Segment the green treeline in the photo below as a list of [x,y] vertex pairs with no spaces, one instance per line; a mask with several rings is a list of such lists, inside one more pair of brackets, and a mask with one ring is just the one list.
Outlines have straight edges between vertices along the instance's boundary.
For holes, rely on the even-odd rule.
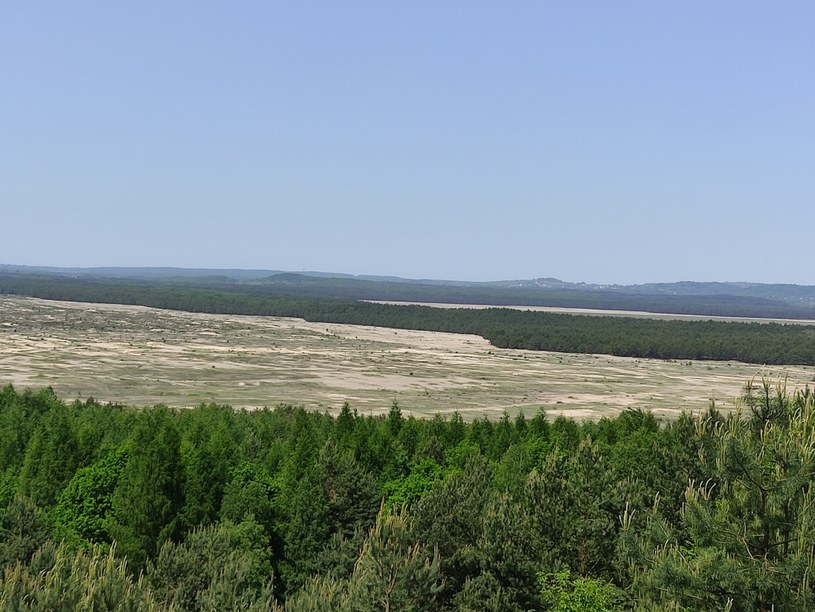
[[671,321],[623,317],[605,317],[522,311],[502,308],[476,309],[446,309],[421,306],[387,305],[349,300],[254,294],[245,289],[217,290],[135,281],[73,279],[32,275],[0,274],[0,293],[66,300],[140,305],[194,312],[300,317],[313,322],[360,324],[396,328],[478,334],[497,347],[681,360],[730,360],[769,365],[815,365],[815,327],[791,324],[708,321]]
[[258,295],[291,295],[300,297],[360,300],[445,303],[505,306],[540,306],[643,311],[660,313],[757,318],[815,319],[812,287],[789,285],[765,285],[687,282],[630,286],[601,287],[560,282],[553,278],[551,284],[537,285],[527,281],[491,283],[415,280],[388,278],[371,279],[314,274],[280,273],[261,274],[257,271],[225,270],[190,270],[166,268],[38,268],[28,269],[0,264],[0,274],[35,275],[65,279],[147,282],[229,291],[237,290]]
[[815,610],[815,490],[815,399],[808,390],[791,395],[767,384],[746,391],[742,412],[724,416],[714,408],[661,425],[650,413],[628,411],[613,419],[582,423],[540,414],[465,423],[458,415],[422,420],[404,417],[395,404],[386,416],[361,416],[345,405],[337,418],[289,406],[250,412],[212,404],[178,412],[162,406],[139,410],[89,401],[65,403],[48,390],[19,392],[8,385],[0,394],[0,610],[597,610]]

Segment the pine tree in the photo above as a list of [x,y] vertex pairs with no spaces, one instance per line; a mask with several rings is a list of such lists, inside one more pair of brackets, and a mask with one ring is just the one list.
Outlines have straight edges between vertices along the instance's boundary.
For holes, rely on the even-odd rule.
[[117,555],[114,547],[107,551],[94,547],[87,551],[73,551],[66,544],[55,545],[48,541],[33,557],[29,565],[19,564],[7,568],[4,575],[0,576],[0,610],[37,611],[42,610],[71,612],[114,611],[144,612],[173,611],[172,607],[158,606],[142,577],[135,580],[131,577],[126,561]]
[[625,515],[621,554],[629,562],[636,592],[643,602],[662,607],[677,606],[698,609],[771,610],[814,609],[815,601],[809,579],[815,569],[812,546],[815,541],[815,402],[808,392],[789,396],[781,384],[773,390],[767,380],[759,389],[749,388],[741,410],[722,423],[703,417],[696,424],[701,436],[711,433],[715,441],[714,478],[701,482],[691,482],[685,493],[679,525],[675,526],[660,512],[658,503],[645,519]]
[[158,406],[143,413],[138,421],[128,448],[128,460],[122,472],[118,486],[112,500],[113,516],[110,533],[119,543],[122,553],[126,555],[135,569],[143,568],[147,560],[155,555],[162,544],[173,536],[177,527],[176,520],[183,505],[183,476],[180,458],[180,436],[170,412],[166,407]]
[[380,610],[387,612],[403,610],[426,611],[435,610],[434,603],[442,585],[438,550],[428,551],[415,541],[408,524],[406,511],[402,510],[394,514],[386,514],[383,507],[364,545],[349,584],[349,599],[350,609],[359,611]]
[[68,414],[70,409],[60,402],[44,415],[27,447],[23,464],[19,479],[19,492],[31,498],[39,505],[47,508],[54,505],[59,494],[67,483],[73,476],[79,463],[77,438],[72,429]]

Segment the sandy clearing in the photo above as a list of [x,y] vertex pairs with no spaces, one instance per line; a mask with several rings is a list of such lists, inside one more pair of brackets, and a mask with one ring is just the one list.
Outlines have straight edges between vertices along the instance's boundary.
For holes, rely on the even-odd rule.
[[[10,383],[20,388],[50,385],[64,398],[88,398],[134,405],[190,406],[212,401],[247,408],[293,403],[312,409],[337,411],[345,400],[362,413],[382,413],[396,400],[406,413],[421,414],[460,412],[465,418],[523,411],[530,416],[543,406],[549,413],[590,419],[614,414],[628,407],[649,409],[660,415],[675,415],[680,409],[702,411],[713,398],[723,409],[732,408],[746,381],[761,372],[754,366],[732,362],[674,362],[616,357],[497,349],[478,336],[307,322],[298,319],[185,313],[132,306],[89,304],[0,296],[0,385]],[[786,367],[764,371],[772,377],[788,376],[790,388],[815,381],[815,367]]]
[[681,314],[663,313],[643,311],[604,309],[556,307],[521,305],[495,305],[421,302],[366,300],[372,303],[394,305],[416,305],[440,308],[463,309],[479,309],[502,308],[525,311],[546,312],[566,314],[578,314],[596,316],[610,316],[673,320],[709,320],[731,322],[781,323],[782,324],[815,325],[815,319],[756,318],[758,317],[736,317],[709,315]]

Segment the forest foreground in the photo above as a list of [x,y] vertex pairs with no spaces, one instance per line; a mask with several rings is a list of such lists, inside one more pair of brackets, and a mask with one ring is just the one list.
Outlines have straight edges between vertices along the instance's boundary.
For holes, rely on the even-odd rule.
[[337,417],[284,405],[271,410],[240,411],[213,404],[175,411],[162,406],[139,410],[88,401],[65,403],[49,389],[19,391],[7,385],[0,395],[0,610],[249,610],[271,612],[408,610],[606,612],[621,610],[812,610],[815,530],[815,403],[809,390],[792,394],[766,380],[748,388],[739,409],[726,415],[712,409],[659,424],[651,413],[633,410],[597,422],[548,417],[542,410],[531,418],[463,421],[458,414],[430,419],[405,418],[395,404],[385,416],[362,416],[345,406]]

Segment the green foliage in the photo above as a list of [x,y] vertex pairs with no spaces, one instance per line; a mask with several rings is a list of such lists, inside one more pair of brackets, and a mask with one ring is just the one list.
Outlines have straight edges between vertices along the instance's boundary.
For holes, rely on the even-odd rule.
[[73,612],[119,611],[148,612],[174,609],[157,605],[143,579],[134,580],[128,570],[126,561],[116,556],[115,546],[106,552],[96,547],[86,551],[73,551],[63,544],[58,546],[48,543],[32,557],[30,565],[18,564],[6,567],[0,582],[0,610],[35,611],[43,610]]
[[348,535],[336,532],[332,535],[328,542],[319,552],[314,567],[314,575],[329,576],[340,579],[348,579],[352,574],[368,532],[360,526],[352,534]]
[[348,581],[328,575],[319,575],[310,579],[306,585],[288,598],[284,606],[278,606],[274,608],[275,612],[332,612],[351,609],[348,594]]
[[532,522],[528,518],[521,505],[505,494],[493,497],[487,505],[484,512],[482,532],[477,544],[480,553],[482,570],[495,577],[506,592],[508,600],[513,602],[518,609],[529,609],[535,605],[537,599],[534,595],[536,573],[539,569],[539,561],[542,552],[536,546]]
[[0,508],[5,508],[10,502],[16,493],[18,480],[18,470],[13,467],[7,468],[4,472],[0,472]]
[[281,576],[286,586],[287,593],[299,589],[315,571],[317,557],[331,537],[328,503],[324,496],[324,490],[319,479],[315,473],[310,473],[300,481],[288,504],[289,515],[284,534],[285,562],[281,568]]
[[467,578],[462,588],[453,597],[450,609],[460,612],[516,612],[520,609],[516,601],[498,579],[489,572],[485,571],[474,578]]
[[416,542],[411,533],[406,512],[387,513],[382,508],[362,547],[352,573],[347,579],[330,574],[313,577],[302,589],[287,600],[285,607],[286,611],[343,610],[366,612],[373,610],[395,611],[400,610],[412,611],[435,610],[436,595],[441,591],[441,578],[438,552],[429,552]]
[[272,567],[267,540],[262,528],[251,520],[237,525],[228,522],[191,531],[182,544],[168,542],[163,545],[154,563],[150,564],[147,576],[157,600],[163,604],[181,610],[249,610],[265,603],[272,607]]
[[712,427],[714,462],[713,478],[700,482],[691,482],[686,491],[678,525],[673,525],[660,511],[659,504],[637,525],[634,517],[626,516],[620,545],[623,557],[629,561],[634,586],[639,597],[658,606],[688,608],[723,608],[730,605],[734,610],[811,609],[815,604],[809,578],[812,567],[812,543],[815,539],[815,501],[812,478],[815,473],[815,403],[809,393],[790,397],[780,385],[774,393],[766,380],[759,391],[749,388],[745,403],[750,414],[734,413],[724,423],[701,419],[696,426],[703,435]]
[[376,480],[369,471],[352,458],[349,454],[341,452],[329,441],[322,450],[318,458],[318,473],[322,486],[322,494],[327,503],[328,521],[331,532],[349,535],[358,527],[368,528],[375,518],[381,497],[381,492]]
[[547,574],[542,572],[538,574],[538,580],[541,590],[541,599],[546,609],[555,612],[612,612],[623,609],[619,604],[622,599],[622,594],[613,584],[596,579],[579,577],[572,579],[569,570],[564,570],[559,572]]
[[42,506],[52,506],[58,494],[74,473],[78,465],[78,447],[76,437],[71,427],[68,414],[69,408],[59,402],[43,415],[26,449],[25,456],[19,478],[19,492],[29,497]]
[[336,439],[342,448],[351,448],[351,443],[358,417],[356,411],[352,412],[349,403],[345,401],[337,418],[334,430]]
[[49,538],[50,528],[46,517],[42,511],[31,499],[17,496],[0,513],[0,567],[17,562],[27,563],[36,550]]
[[388,423],[388,433],[394,438],[398,436],[403,423],[403,419],[401,411],[397,403],[393,402],[390,408],[387,421]]
[[221,519],[227,520],[237,523],[249,518],[254,520],[263,527],[271,536],[279,518],[281,489],[278,483],[262,468],[250,463],[244,463],[233,470],[231,479],[225,488],[220,511]]
[[542,466],[529,475],[525,492],[525,515],[529,517],[542,558],[551,569],[564,564],[581,575],[608,573],[614,550],[614,543],[619,514],[624,510],[624,504],[617,494],[612,472],[605,465],[604,458],[596,444],[590,438],[581,442],[575,454],[567,455],[558,450],[551,452]]
[[436,596],[441,590],[441,577],[438,551],[428,551],[416,542],[409,528],[407,515],[404,511],[386,514],[382,508],[363,547],[348,587],[350,609],[362,611],[377,609],[386,610],[433,610]]
[[[6,449],[0,510],[1,609],[103,609],[119,600],[123,609],[367,610],[372,609],[496,610],[547,609],[815,609],[812,545],[815,540],[815,397],[807,390],[791,395],[767,383],[749,386],[740,412],[725,416],[713,408],[660,425],[651,414],[632,410],[594,424],[536,417],[464,423],[457,414],[425,421],[404,417],[392,406],[388,416],[361,416],[346,406],[338,419],[288,406],[244,413],[213,405],[178,412],[162,407],[137,411],[88,402],[65,405],[49,391],[19,393],[9,386],[0,393],[0,448]],[[40,502],[15,494],[19,489],[37,494]],[[65,451],[72,469],[57,465]],[[96,414],[103,432],[92,429]]]
[[109,528],[113,503],[112,499],[118,484],[120,476],[128,460],[127,450],[117,449],[90,466],[78,470],[61,493],[53,513],[55,527],[62,537],[76,545],[82,545],[88,543],[111,543]]
[[433,459],[425,459],[413,467],[407,476],[385,484],[383,488],[386,499],[386,508],[393,508],[408,507],[418,500],[428,491],[432,488],[436,481],[440,480],[443,475],[442,469]]
[[10,384],[0,390],[0,470],[6,471],[12,468],[20,468],[26,455],[29,442],[43,415],[61,404],[50,387],[35,392],[28,390],[18,394]]
[[128,460],[122,471],[112,502],[113,519],[110,523],[110,533],[119,543],[123,552],[135,568],[142,568],[164,542],[171,538],[177,529],[176,520],[183,503],[183,477],[180,458],[180,436],[170,412],[166,407],[157,407],[142,413],[133,433],[128,450]]
[[185,430],[181,441],[181,459],[184,470],[184,506],[182,519],[186,528],[209,523],[216,520],[221,503],[224,490],[236,456],[236,443],[233,425],[233,412],[228,408],[212,404],[200,406],[198,410],[183,415],[182,426]]
[[419,541],[439,551],[445,588],[439,597],[443,601],[447,601],[462,588],[467,580],[478,576],[481,572],[484,559],[479,544],[484,529],[483,522],[484,513],[491,496],[492,472],[489,465],[481,456],[475,455],[468,460],[462,471],[452,473],[446,480],[437,482],[435,486],[417,502],[413,510],[413,529]]
[[334,534],[344,537],[351,536],[357,528],[368,529],[373,522],[381,499],[381,493],[374,478],[349,455],[338,450],[330,440],[320,452],[316,463],[300,482],[294,492],[290,508],[290,518],[285,535],[285,546],[287,562],[283,572],[286,583],[289,587],[295,585],[300,586],[315,569],[318,556]]

